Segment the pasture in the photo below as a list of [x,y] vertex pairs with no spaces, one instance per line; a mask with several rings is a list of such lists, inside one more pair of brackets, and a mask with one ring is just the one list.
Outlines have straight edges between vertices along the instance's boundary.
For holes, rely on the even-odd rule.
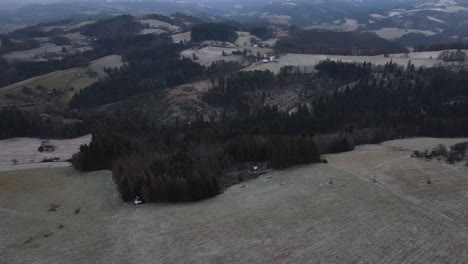
[[[434,167],[443,165],[408,158],[406,150],[400,150],[401,144],[389,142],[381,145],[402,155],[398,163],[421,167],[413,175],[409,170],[405,175],[408,179],[400,178],[401,182],[414,182],[407,194],[397,191],[382,178],[377,184],[368,180],[367,173],[359,174],[360,153],[352,152],[328,156],[331,165],[317,164],[297,167],[267,174],[255,180],[234,186],[221,195],[201,202],[182,204],[148,204],[137,206],[121,203],[115,190],[109,172],[79,173],[70,168],[40,169],[0,173],[0,230],[4,236],[0,243],[0,253],[6,263],[222,263],[466,263],[468,259],[468,232],[463,220],[455,218],[461,208],[453,207],[451,215],[436,205],[440,203],[457,205],[468,196],[450,195],[449,189],[456,194],[468,181],[466,170],[457,174],[458,181],[437,181],[430,187],[417,177],[421,171],[431,172]],[[377,160],[394,160],[392,155],[373,153]],[[417,200],[411,198],[412,193],[421,193],[430,188],[434,189]],[[399,168],[395,164],[385,168],[398,172]],[[431,197],[442,190],[444,195]],[[425,147],[433,141],[423,141]],[[379,150],[377,146],[367,151]],[[52,205],[55,211],[49,211]]]
[[[34,107],[43,110],[48,107],[52,107],[52,109],[59,108],[65,106],[76,92],[96,82],[101,78],[106,76],[104,69],[110,67],[119,67],[123,65],[121,56],[115,55],[110,55],[91,62],[87,67],[77,67],[69,69],[56,71],[35,77],[1,88],[0,89],[0,106],[14,105],[20,107]],[[51,96],[50,92],[54,89],[59,92],[58,96]]]

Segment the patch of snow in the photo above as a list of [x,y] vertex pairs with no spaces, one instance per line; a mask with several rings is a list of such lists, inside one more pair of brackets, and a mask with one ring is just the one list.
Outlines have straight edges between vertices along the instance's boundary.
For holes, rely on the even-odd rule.
[[380,37],[389,40],[393,40],[398,39],[407,34],[414,33],[418,33],[422,34],[426,36],[432,36],[437,34],[436,32],[425,30],[408,29],[392,28],[383,28],[378,30],[368,31],[376,34]]
[[378,14],[370,14],[371,17],[377,19],[385,19],[386,17],[382,15]]
[[447,23],[446,22],[431,16],[427,16],[427,20],[428,18],[429,20],[443,24]]

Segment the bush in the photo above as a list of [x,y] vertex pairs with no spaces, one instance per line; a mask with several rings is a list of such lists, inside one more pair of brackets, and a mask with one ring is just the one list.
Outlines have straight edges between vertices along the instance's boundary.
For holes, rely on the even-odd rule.
[[465,157],[466,151],[468,147],[468,142],[462,142],[456,144],[452,146],[448,149],[445,145],[439,145],[430,152],[426,149],[424,152],[416,151],[413,152],[412,157],[419,158],[431,159],[435,158],[440,161],[444,158],[447,163],[452,164],[463,161]]
[[437,147],[433,149],[431,153],[431,157],[447,157],[448,153],[447,147],[444,145],[441,144],[437,146]]

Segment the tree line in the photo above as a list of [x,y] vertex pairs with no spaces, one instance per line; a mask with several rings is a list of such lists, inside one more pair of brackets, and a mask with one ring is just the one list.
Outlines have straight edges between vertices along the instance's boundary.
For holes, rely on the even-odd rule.
[[65,123],[62,118],[56,118],[46,115],[40,115],[36,112],[26,112],[13,107],[5,107],[0,109],[0,139],[5,139],[15,137],[30,137],[53,138],[71,138],[81,136],[90,132],[90,126],[88,123],[78,122],[70,124]]

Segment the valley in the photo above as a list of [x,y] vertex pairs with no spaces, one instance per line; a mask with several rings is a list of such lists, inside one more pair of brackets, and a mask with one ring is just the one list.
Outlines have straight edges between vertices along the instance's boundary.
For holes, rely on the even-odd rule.
[[402,263],[468,263],[468,68],[468,3],[464,0],[408,0],[250,1],[236,0],[140,1],[48,2],[27,0],[8,10],[0,3],[0,233],[0,263]]

